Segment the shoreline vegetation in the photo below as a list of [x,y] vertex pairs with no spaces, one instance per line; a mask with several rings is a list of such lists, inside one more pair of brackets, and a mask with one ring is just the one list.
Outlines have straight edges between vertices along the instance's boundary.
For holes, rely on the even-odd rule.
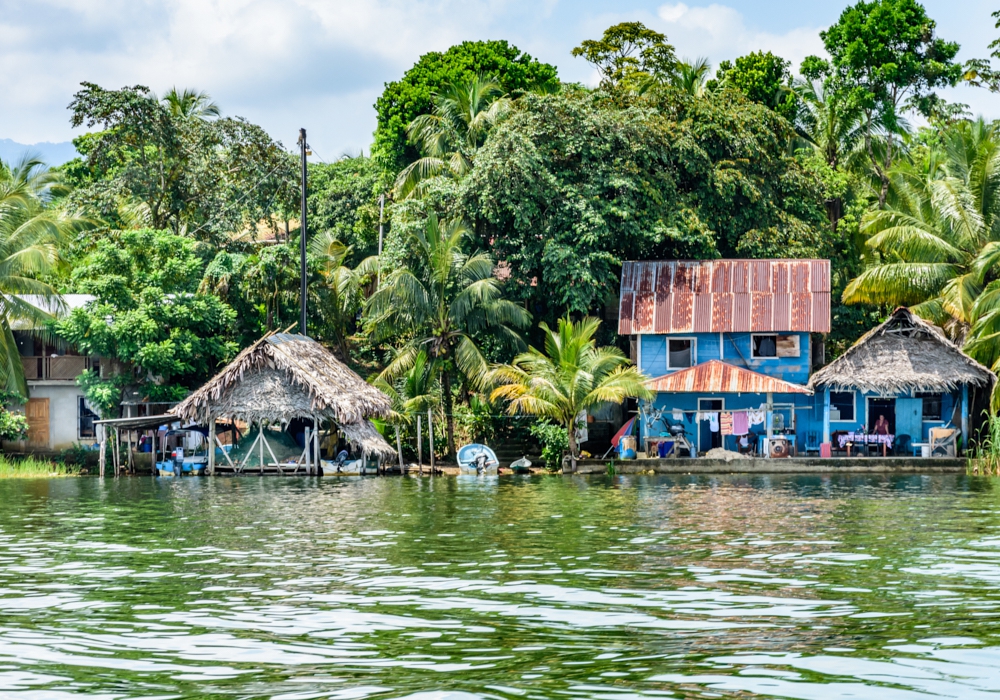
[[[299,156],[255,123],[230,115],[198,89],[83,84],[68,100],[78,158],[52,169],[34,159],[0,165],[0,392],[0,440],[21,441],[29,429],[17,407],[30,393],[19,353],[42,357],[61,349],[99,361],[76,378],[89,410],[105,418],[118,418],[124,401],[165,405],[181,402],[241,352],[268,333],[292,328],[322,344],[393,400],[392,416],[378,426],[409,463],[430,443],[439,462],[454,460],[457,446],[471,442],[520,446],[539,443],[553,466],[578,457],[571,423],[592,403],[642,395],[642,380],[630,360],[630,336],[618,334],[613,320],[623,261],[800,258],[830,259],[833,297],[825,360],[832,361],[900,305],[935,325],[979,363],[1000,370],[1000,121],[972,115],[967,105],[945,101],[941,91],[962,83],[1000,94],[1000,41],[966,49],[985,58],[964,61],[918,0],[853,0],[820,36],[826,57],[808,56],[798,66],[764,49],[727,61],[678,56],[668,37],[637,22],[617,23],[571,50],[601,78],[595,87],[562,81],[557,70],[504,41],[467,41],[421,57],[375,101],[377,127],[367,156],[307,160],[308,190],[302,197]],[[84,294],[91,300],[75,308],[44,312],[24,299]],[[59,474],[59,465],[7,459],[0,474]],[[573,395],[592,365],[600,370],[587,395]],[[307,291],[307,327],[297,329],[302,288]],[[301,246],[301,205],[307,210],[307,246]],[[300,248],[308,250],[301,288]]]
[[32,456],[16,457],[0,453],[0,479],[13,478],[48,478],[77,476],[81,473],[79,467]]

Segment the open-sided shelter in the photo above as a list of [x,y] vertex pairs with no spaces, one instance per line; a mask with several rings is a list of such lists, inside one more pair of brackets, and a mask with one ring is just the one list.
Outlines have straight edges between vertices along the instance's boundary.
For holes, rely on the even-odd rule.
[[996,378],[990,370],[967,355],[946,337],[940,329],[915,315],[908,308],[900,307],[895,310],[885,322],[868,332],[841,356],[811,376],[809,386],[823,397],[823,442],[830,442],[831,430],[870,431],[881,414],[890,424],[890,432],[898,437],[907,435],[914,444],[926,440],[931,429],[949,425],[961,429],[964,445],[968,445],[970,426],[970,389],[988,391]]
[[[216,445],[215,424],[218,419],[236,420],[258,428],[255,443],[248,452],[255,452],[261,464],[283,469],[288,464],[279,462],[267,440],[268,426],[287,426],[296,419],[310,421],[312,428],[306,430],[305,446],[298,466],[307,463],[311,472],[319,465],[319,431],[323,425],[335,424],[348,441],[366,456],[375,455],[386,460],[396,453],[376,430],[370,419],[385,417],[391,412],[391,401],[387,396],[366,382],[315,340],[299,334],[277,333],[266,336],[242,352],[217,375],[175,407],[172,412],[182,419],[209,427],[209,445]],[[215,449],[209,449],[209,474],[215,471]],[[243,467],[231,462],[230,466],[238,470]]]

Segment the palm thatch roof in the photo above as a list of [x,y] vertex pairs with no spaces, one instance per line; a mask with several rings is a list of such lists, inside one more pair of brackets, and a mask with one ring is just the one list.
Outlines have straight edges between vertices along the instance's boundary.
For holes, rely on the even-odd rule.
[[963,385],[988,387],[997,379],[990,370],[967,355],[946,337],[940,329],[918,317],[905,307],[898,307],[885,322],[868,332],[841,356],[813,375],[809,383],[810,388],[826,386],[836,391],[860,390],[866,392],[890,394],[907,393],[911,391],[949,392]]
[[249,424],[286,424],[294,418],[329,420],[336,422],[349,441],[362,448],[365,453],[390,457],[396,453],[381,437],[369,419],[388,416],[391,410],[390,398],[362,379],[316,341],[298,334],[279,333],[266,336],[242,352],[226,367],[207,383],[171,410],[183,420],[204,424],[221,417],[245,421]]

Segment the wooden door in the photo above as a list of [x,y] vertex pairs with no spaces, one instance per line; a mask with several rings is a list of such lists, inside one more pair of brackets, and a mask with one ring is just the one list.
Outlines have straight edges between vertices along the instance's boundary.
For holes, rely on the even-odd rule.
[[28,401],[25,408],[25,412],[28,423],[28,444],[32,447],[48,448],[50,439],[49,426],[49,398],[33,398]]
[[896,436],[908,435],[911,442],[922,442],[923,434],[922,426],[923,404],[923,398],[897,398],[895,408],[895,432]]

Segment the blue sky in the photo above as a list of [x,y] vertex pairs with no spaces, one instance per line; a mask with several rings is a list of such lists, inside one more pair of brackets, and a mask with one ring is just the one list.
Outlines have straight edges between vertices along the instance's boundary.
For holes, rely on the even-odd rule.
[[[267,0],[0,0],[0,137],[26,143],[72,139],[66,107],[78,84],[85,79],[110,88],[139,83],[161,92],[173,85],[208,90],[228,115],[241,115],[265,127],[273,136],[292,147],[300,125],[308,128],[314,151],[326,160],[368,149],[375,122],[372,106],[384,83],[396,79],[426,51],[441,50],[464,39],[505,39],[538,58],[556,65],[563,79],[594,83],[593,70],[569,51],[583,39],[598,37],[607,25],[637,19],[666,34],[682,57],[707,56],[713,64],[759,49],[770,50],[798,64],[806,54],[823,52],[818,32],[833,23],[847,3],[798,0],[723,0],[719,2],[620,0]],[[999,34],[989,13],[996,8],[984,0],[935,0],[924,3],[942,37],[962,43],[961,58],[987,55],[986,45]],[[962,87],[950,92],[949,98],[970,104],[975,112],[1000,119],[1000,95]]]

